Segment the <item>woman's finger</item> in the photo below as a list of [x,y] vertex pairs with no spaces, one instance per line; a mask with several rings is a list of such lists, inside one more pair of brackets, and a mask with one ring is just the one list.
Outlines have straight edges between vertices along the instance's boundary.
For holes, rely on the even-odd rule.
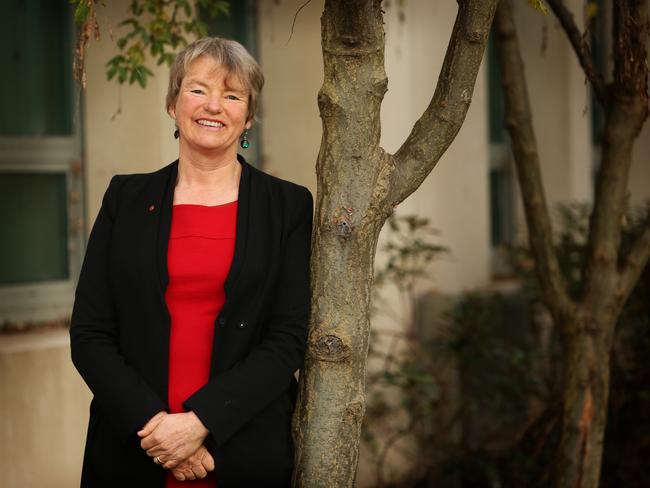
[[196,465],[192,465],[192,471],[197,478],[201,479],[206,477],[207,476],[207,472],[204,468],[202,464],[194,464]]
[[215,468],[215,463],[213,458],[211,454],[206,450],[203,456],[202,457],[201,462],[206,471],[210,472],[214,470]]
[[180,463],[178,460],[174,459],[168,459],[170,460],[166,460],[162,466],[165,469],[173,469],[177,467]]
[[149,420],[141,430],[137,432],[137,435],[141,437],[147,437],[150,433],[154,431],[157,426],[168,413],[164,411],[159,412],[153,417]]

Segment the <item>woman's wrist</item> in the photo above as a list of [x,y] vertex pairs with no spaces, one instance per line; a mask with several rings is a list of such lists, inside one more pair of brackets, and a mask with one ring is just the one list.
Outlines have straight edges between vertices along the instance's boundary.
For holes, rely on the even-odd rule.
[[193,428],[202,438],[206,438],[209,433],[209,431],[200,419],[195,413],[195,412],[190,410],[187,413],[190,417],[195,425]]

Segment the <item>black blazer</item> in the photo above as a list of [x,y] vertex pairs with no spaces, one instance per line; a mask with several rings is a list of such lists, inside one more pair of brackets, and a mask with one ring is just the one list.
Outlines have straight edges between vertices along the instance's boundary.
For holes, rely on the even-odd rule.
[[[239,190],[234,258],[225,285],[226,302],[216,321],[209,382],[184,402],[185,407],[194,411],[211,433],[205,441],[215,458],[218,487],[289,487],[294,458],[290,427],[296,389],[294,371],[302,366],[310,305],[309,262],[313,199],[307,189],[256,170],[239,157],[242,168]],[[72,360],[94,395],[91,405],[81,487],[163,487],[165,470],[154,464],[140,447],[136,433],[156,412],[167,409],[168,356],[170,319],[163,296],[167,285],[167,250],[178,161],[153,173],[115,176],[110,183],[90,236],[77,288],[70,329]]]

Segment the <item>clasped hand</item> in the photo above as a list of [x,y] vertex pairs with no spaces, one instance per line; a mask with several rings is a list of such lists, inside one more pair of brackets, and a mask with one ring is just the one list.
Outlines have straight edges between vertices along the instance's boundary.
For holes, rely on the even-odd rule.
[[203,441],[209,432],[195,414],[191,412],[172,414],[162,411],[152,417],[138,434],[141,439],[141,446],[153,460],[159,460],[162,467],[169,469],[178,480],[190,480],[207,477],[207,472],[214,470],[214,461],[211,455],[203,445]]

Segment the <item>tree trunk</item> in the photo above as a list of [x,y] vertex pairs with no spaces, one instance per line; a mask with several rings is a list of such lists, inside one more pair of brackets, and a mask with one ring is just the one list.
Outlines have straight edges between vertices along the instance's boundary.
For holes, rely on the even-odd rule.
[[611,342],[603,332],[613,330],[614,322],[612,318],[581,317],[577,314],[572,323],[562,325],[560,329],[577,331],[563,336],[562,412],[560,444],[555,463],[554,485],[559,488],[596,488],[599,484],[604,435],[606,423],[610,378],[610,356]]
[[550,311],[562,340],[563,359],[562,426],[560,445],[556,458],[554,484],[558,488],[597,488],[599,483],[608,402],[610,353],[616,321],[650,254],[650,214],[645,229],[636,240],[627,256],[620,256],[621,229],[626,209],[626,191],[634,142],[648,115],[646,45],[648,38],[647,4],[640,0],[614,1],[614,35],[615,63],[614,84],[608,88],[591,64],[589,50],[573,21],[573,17],[561,0],[547,0],[570,39],[583,68],[606,112],[606,124],[603,139],[603,157],[597,178],[594,209],[591,215],[587,249],[587,263],[582,274],[583,289],[578,297],[571,297],[563,280],[554,249],[552,228],[545,200],[522,60],[519,49],[510,0],[500,0],[495,19],[495,38],[506,104],[506,125],[510,133],[528,228],[530,247],[544,300]]
[[458,13],[439,80],[430,105],[415,125],[408,139],[395,155],[388,154],[379,146],[381,102],[387,89],[387,80],[384,68],[384,36],[381,0],[326,0],[321,22],[324,65],[324,82],[317,98],[323,125],[323,136],[317,164],[318,189],[312,251],[312,308],[305,364],[301,375],[298,403],[294,417],[293,430],[296,446],[296,464],[293,480],[294,487],[354,487],[358,461],[360,435],[365,406],[365,373],[369,334],[369,314],[375,250],[381,228],[395,206],[413,192],[430,172],[458,132],[468,110],[497,0],[460,0]]
[[317,164],[318,190],[312,250],[312,310],[308,348],[300,389],[300,397],[294,432],[297,444],[310,447],[298,449],[294,485],[301,487],[353,487],[358,459],[358,443],[364,412],[365,359],[367,355],[369,330],[369,308],[375,250],[378,236],[387,214],[382,214],[373,197],[382,155],[378,152],[380,132],[380,106],[388,83],[384,70],[384,35],[380,2],[368,0],[359,2],[327,1],[321,21],[325,79],[318,98],[323,125],[323,138]]

